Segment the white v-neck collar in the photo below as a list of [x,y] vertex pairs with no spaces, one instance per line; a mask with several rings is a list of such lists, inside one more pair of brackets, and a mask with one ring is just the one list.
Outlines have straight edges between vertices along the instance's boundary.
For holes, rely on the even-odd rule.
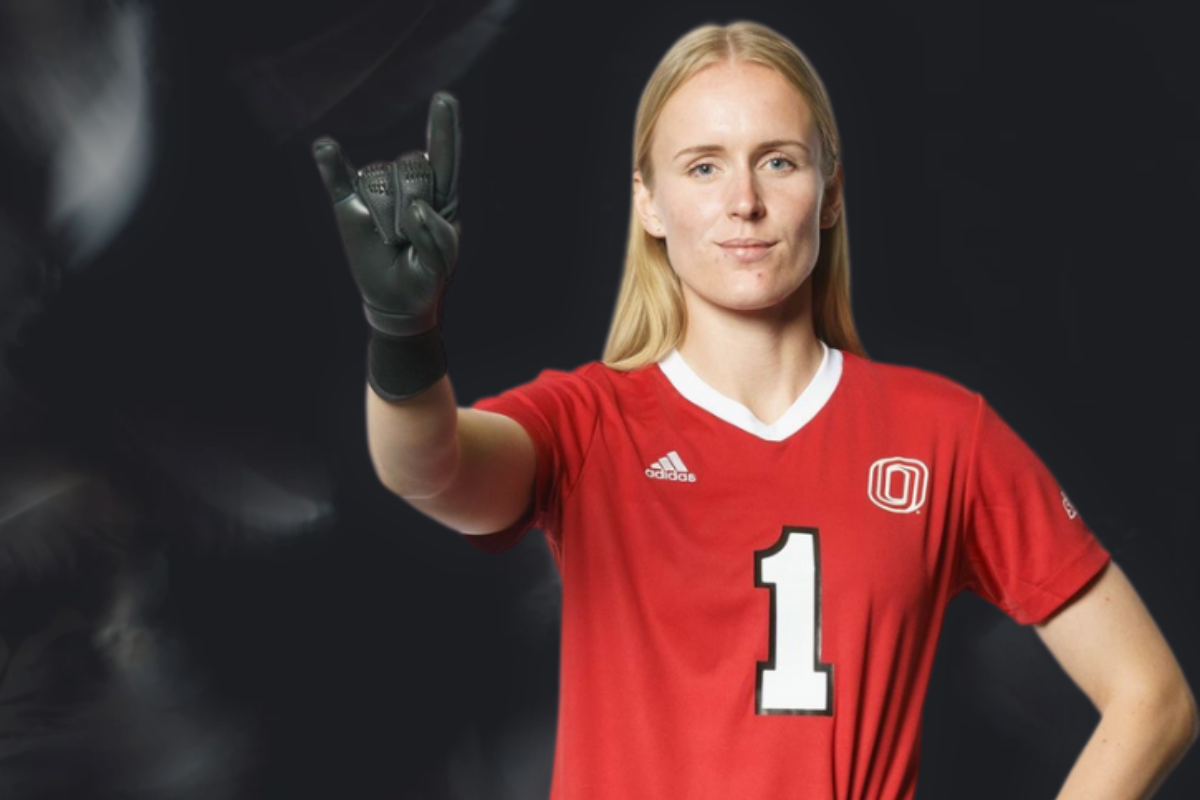
[[672,350],[658,362],[659,368],[674,387],[685,399],[730,424],[767,441],[782,441],[801,429],[824,407],[838,385],[842,372],[842,353],[822,342],[823,356],[821,364],[809,384],[783,415],[772,424],[764,423],[746,406],[720,393],[701,379],[685,361],[676,348]]

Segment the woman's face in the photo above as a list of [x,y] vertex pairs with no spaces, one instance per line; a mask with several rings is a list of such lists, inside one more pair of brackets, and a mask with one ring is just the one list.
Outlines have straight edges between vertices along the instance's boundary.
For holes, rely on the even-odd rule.
[[820,172],[820,140],[807,104],[797,90],[773,69],[755,64],[722,63],[702,70],[683,84],[667,102],[656,124],[651,145],[652,186],[635,173],[635,205],[642,223],[650,235],[664,239],[671,265],[680,278],[689,311],[699,302],[732,310],[754,310],[776,306],[794,294],[811,273],[819,253],[819,229],[835,224],[840,196],[841,172],[827,187]]

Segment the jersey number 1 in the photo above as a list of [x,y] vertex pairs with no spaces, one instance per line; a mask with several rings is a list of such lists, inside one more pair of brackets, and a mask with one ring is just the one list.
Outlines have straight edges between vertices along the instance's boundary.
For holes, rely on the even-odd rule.
[[819,543],[817,530],[812,528],[785,527],[780,538],[772,547],[755,553],[756,565],[755,586],[770,589],[770,633],[768,661],[758,663],[756,690],[756,714],[832,715],[833,665],[820,663],[821,628]]

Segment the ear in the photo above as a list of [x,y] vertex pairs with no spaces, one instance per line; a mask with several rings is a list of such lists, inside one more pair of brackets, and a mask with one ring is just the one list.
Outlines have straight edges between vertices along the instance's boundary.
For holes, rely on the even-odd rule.
[[820,228],[825,229],[832,228],[840,217],[843,198],[843,173],[841,165],[839,164],[832,179],[825,184],[822,203],[820,222]]
[[661,239],[665,237],[665,230],[655,208],[652,190],[643,179],[641,172],[634,170],[634,207],[644,230],[653,237]]

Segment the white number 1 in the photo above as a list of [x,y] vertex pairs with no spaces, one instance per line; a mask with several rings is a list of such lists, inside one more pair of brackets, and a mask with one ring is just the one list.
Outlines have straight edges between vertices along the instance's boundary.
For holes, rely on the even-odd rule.
[[771,590],[768,661],[758,663],[756,691],[756,714],[832,715],[833,665],[821,663],[820,565],[818,531],[811,528],[785,527],[780,538],[772,547],[755,553],[756,565],[755,586]]

